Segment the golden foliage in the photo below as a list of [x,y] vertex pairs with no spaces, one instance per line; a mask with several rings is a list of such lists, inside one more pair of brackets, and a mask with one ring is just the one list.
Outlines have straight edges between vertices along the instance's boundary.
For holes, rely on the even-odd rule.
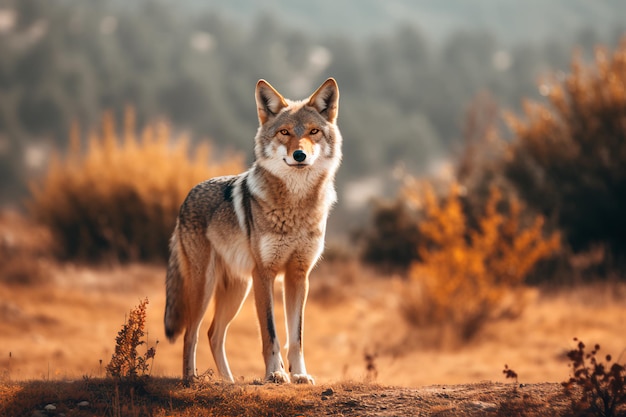
[[408,199],[423,206],[425,218],[419,225],[419,230],[423,237],[417,251],[421,260],[414,262],[409,271],[411,291],[403,308],[406,317],[411,323],[421,327],[438,326],[451,326],[454,340],[469,340],[487,320],[512,313],[515,308],[520,308],[518,299],[513,306],[506,306],[502,303],[523,286],[524,279],[536,263],[559,249],[561,240],[557,232],[545,238],[543,234],[543,216],[537,216],[532,224],[525,227],[521,224],[522,205],[516,198],[509,203],[507,211],[501,213],[500,206],[504,203],[500,192],[496,187],[491,187],[484,214],[478,220],[478,229],[470,228],[461,203],[461,187],[456,183],[452,184],[445,199],[439,199],[430,184],[425,183],[421,191],[416,187],[407,188],[404,193]]
[[109,112],[103,116],[101,133],[90,133],[86,152],[81,147],[80,132],[76,125],[71,129],[68,155],[55,154],[44,176],[31,184],[32,198],[30,208],[35,218],[49,227],[58,242],[63,256],[91,260],[110,258],[123,261],[164,259],[167,252],[167,243],[174,226],[179,207],[188,192],[196,184],[211,177],[242,172],[243,158],[239,155],[232,155],[217,163],[207,141],[192,149],[186,136],[180,136],[173,141],[171,129],[167,123],[161,122],[148,125],[138,137],[135,132],[135,113],[128,108],[125,116],[123,136],[117,135],[114,119]]

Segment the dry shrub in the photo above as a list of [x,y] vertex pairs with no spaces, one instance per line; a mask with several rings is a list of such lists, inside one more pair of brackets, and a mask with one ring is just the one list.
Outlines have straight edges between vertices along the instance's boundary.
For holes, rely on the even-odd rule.
[[338,305],[353,297],[357,278],[362,278],[364,274],[362,265],[354,259],[345,259],[331,260],[325,259],[313,270],[309,293],[309,299],[321,304],[328,306]]
[[106,366],[107,375],[111,377],[135,379],[140,376],[144,376],[150,374],[151,366],[150,360],[154,361],[156,350],[154,346],[146,349],[145,354],[139,354],[137,349],[140,345],[147,344],[143,339],[145,334],[144,330],[146,317],[146,311],[148,300],[147,298],[140,302],[138,306],[131,310],[126,322],[118,333],[116,340],[115,352],[112,356],[110,363]]
[[361,257],[364,262],[374,265],[386,271],[401,270],[406,270],[417,257],[416,249],[419,239],[418,223],[415,210],[406,205],[404,201],[398,200],[391,202],[377,201],[373,209],[371,223],[368,227],[358,233],[357,239],[361,241],[363,246]]
[[478,219],[478,225],[476,229],[470,227],[462,207],[460,186],[454,182],[445,198],[438,199],[431,185],[426,182],[421,190],[416,185],[406,189],[405,194],[408,199],[423,206],[425,218],[418,226],[423,239],[417,249],[421,260],[413,263],[409,271],[410,282],[403,308],[405,318],[413,325],[446,332],[450,341],[466,341],[472,338],[487,320],[518,314],[523,307],[521,294],[524,279],[539,260],[558,250],[560,246],[560,238],[557,232],[545,238],[543,229],[544,219],[538,215],[530,225],[523,225],[521,221],[522,205],[517,199],[511,200],[507,208],[499,208],[504,203],[498,188],[492,187],[483,215]]
[[[611,355],[605,355],[605,361],[599,360],[597,356],[600,346],[596,344],[592,350],[587,353],[585,343],[574,337],[574,341],[578,342],[576,349],[570,350],[567,355],[570,361],[569,365],[572,369],[572,375],[568,381],[562,383],[567,394],[572,397],[572,411],[575,416],[602,416],[607,417],[626,416],[626,365],[615,362],[611,363],[612,359]],[[574,388],[579,388],[578,393]]]
[[590,249],[599,244],[606,245],[612,255],[623,261],[626,245],[626,222],[623,214],[626,209],[626,37],[613,53],[602,47],[596,48],[595,61],[592,65],[585,64],[579,55],[573,59],[570,74],[560,74],[541,84],[540,90],[548,100],[547,104],[525,103],[525,118],[509,115],[508,120],[516,137],[510,146],[504,168],[506,175],[529,205],[549,217],[556,219],[557,225],[564,233],[564,237],[576,252]]
[[19,213],[8,210],[0,213],[0,283],[27,285],[42,284],[50,278],[48,274],[52,244],[52,240],[49,231],[44,227],[36,225]]
[[164,122],[148,125],[139,138],[135,133],[133,111],[126,111],[124,133],[121,138],[116,132],[114,120],[108,113],[103,116],[102,132],[90,134],[88,149],[83,153],[80,143],[80,133],[77,127],[72,128],[69,153],[65,156],[54,155],[45,176],[31,184],[32,196],[30,208],[35,218],[49,227],[59,247],[61,257],[86,260],[112,259],[120,261],[165,259],[167,255],[167,243],[174,226],[179,207],[189,190],[199,182],[212,177],[240,172],[243,166],[243,158],[235,154],[219,162],[215,161],[210,145],[206,142],[194,148],[190,148],[188,138],[180,136],[172,142],[171,126]]
[[9,258],[5,262],[0,255],[0,283],[23,285],[34,285],[46,282],[48,277],[45,271],[45,265],[42,261],[20,253],[17,256]]

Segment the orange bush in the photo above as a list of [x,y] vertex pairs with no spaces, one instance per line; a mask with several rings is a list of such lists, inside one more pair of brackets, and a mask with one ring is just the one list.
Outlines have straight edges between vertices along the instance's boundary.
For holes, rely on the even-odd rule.
[[112,259],[121,261],[166,259],[168,238],[173,230],[178,210],[188,191],[199,182],[215,176],[237,173],[243,171],[243,158],[236,154],[217,163],[208,142],[191,149],[187,137],[181,136],[173,140],[170,126],[164,122],[147,125],[139,138],[135,132],[134,113],[128,109],[125,118],[125,128],[122,136],[117,134],[114,121],[110,114],[104,114],[101,133],[92,133],[89,138],[89,145],[84,153],[81,147],[79,129],[74,125],[70,137],[70,147],[67,156],[55,154],[44,176],[31,184],[32,198],[29,205],[32,213],[36,219],[49,227],[59,245],[60,256],[70,258],[88,260]]
[[409,271],[409,294],[403,307],[406,318],[413,324],[421,327],[438,326],[448,326],[453,334],[453,339],[462,341],[470,339],[487,320],[513,313],[522,308],[522,298],[514,298],[513,304],[505,305],[504,301],[523,287],[524,279],[538,261],[559,249],[561,239],[557,233],[544,237],[542,216],[537,216],[532,224],[525,226],[521,224],[522,204],[513,199],[506,210],[499,210],[504,201],[497,188],[491,187],[484,214],[478,219],[478,229],[470,228],[461,204],[461,187],[455,182],[444,199],[438,199],[430,185],[425,183],[423,188],[411,187],[405,190],[406,198],[421,205],[426,218],[419,224],[419,231],[423,238],[417,250],[421,261],[414,262]]

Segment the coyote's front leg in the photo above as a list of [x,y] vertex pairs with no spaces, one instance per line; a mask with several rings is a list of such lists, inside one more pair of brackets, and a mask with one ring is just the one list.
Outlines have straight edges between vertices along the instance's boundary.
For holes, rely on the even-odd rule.
[[309,272],[303,265],[296,263],[291,263],[287,268],[284,279],[284,300],[287,323],[288,335],[288,353],[289,371],[291,375],[291,379],[293,383],[314,384],[314,379],[307,373],[304,359],[303,350],[304,311],[308,290],[308,278]]
[[255,269],[253,273],[253,284],[256,308],[259,321],[263,348],[263,355],[266,368],[265,381],[280,383],[289,383],[289,377],[285,370],[280,350],[280,344],[276,332],[273,304],[273,286],[276,275],[274,271],[261,270]]

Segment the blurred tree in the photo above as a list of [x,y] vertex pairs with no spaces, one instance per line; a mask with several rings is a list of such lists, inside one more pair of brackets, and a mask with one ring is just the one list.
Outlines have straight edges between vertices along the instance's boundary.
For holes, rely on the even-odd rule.
[[510,148],[505,167],[507,176],[515,185],[527,202],[555,221],[564,232],[569,243],[575,251],[588,249],[595,244],[607,244],[613,255],[623,260],[626,253],[626,220],[623,215],[626,210],[626,37],[614,53],[610,53],[605,47],[597,47],[594,65],[586,66],[578,55],[573,61],[570,73],[562,81],[555,77],[540,84],[540,90],[549,100],[548,104],[525,103],[525,119],[510,115],[509,120],[516,137]]
[[391,203],[378,202],[374,210],[370,226],[360,232],[356,237],[363,242],[362,259],[366,262],[388,270],[396,270],[405,271],[419,256],[417,248],[420,240],[418,213],[402,201],[397,200]]

